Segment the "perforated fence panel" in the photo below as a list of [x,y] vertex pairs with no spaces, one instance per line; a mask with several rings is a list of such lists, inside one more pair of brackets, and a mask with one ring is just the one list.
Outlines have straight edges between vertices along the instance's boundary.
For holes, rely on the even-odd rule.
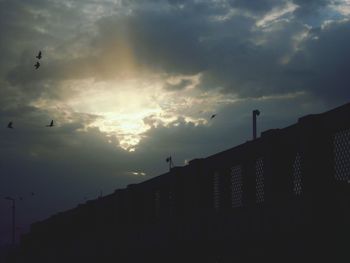
[[264,163],[263,158],[260,158],[256,160],[255,168],[256,182],[256,201],[257,203],[261,203],[264,202]]
[[155,215],[157,218],[160,214],[160,199],[161,197],[159,189],[158,191],[157,189],[154,193],[155,210]]
[[231,180],[231,203],[233,208],[240,207],[243,205],[242,198],[243,192],[242,185],[243,187],[242,178],[242,169],[241,165],[237,165],[233,167],[232,167],[230,172]]
[[214,209],[217,210],[219,209],[220,205],[220,181],[219,172],[215,172],[213,176],[213,199]]
[[348,129],[335,133],[333,139],[334,162],[334,167],[335,173],[334,175],[336,180],[343,181],[349,181],[350,179],[350,129]]
[[303,186],[302,177],[302,159],[300,153],[298,152],[294,160],[292,169],[293,181],[293,191],[296,196],[300,196],[302,193]]

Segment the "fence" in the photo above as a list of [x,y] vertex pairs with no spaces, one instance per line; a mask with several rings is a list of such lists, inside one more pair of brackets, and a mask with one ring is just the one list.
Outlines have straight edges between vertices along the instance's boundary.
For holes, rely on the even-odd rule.
[[309,115],[299,119],[298,123],[282,129],[264,131],[260,138],[206,158],[191,160],[187,166],[173,168],[167,173],[139,184],[130,185],[125,189],[116,190],[114,194],[92,201],[33,225],[30,233],[22,238],[21,258],[38,262],[84,261],[89,262],[109,261],[132,262],[231,262],[235,261],[250,262],[266,259],[282,262],[289,262],[326,259],[339,262],[345,258],[349,259],[347,248],[350,227],[350,103],[322,114]]

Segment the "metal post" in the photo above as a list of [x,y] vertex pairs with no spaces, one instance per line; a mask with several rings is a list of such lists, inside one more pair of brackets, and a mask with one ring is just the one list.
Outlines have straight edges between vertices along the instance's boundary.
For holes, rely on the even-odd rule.
[[170,156],[166,158],[166,162],[170,163],[169,164],[169,171],[170,171],[173,165],[172,161],[172,157]]
[[260,113],[260,111],[258,110],[253,110],[253,140],[255,140],[257,136],[256,134],[257,134],[256,115],[257,117]]

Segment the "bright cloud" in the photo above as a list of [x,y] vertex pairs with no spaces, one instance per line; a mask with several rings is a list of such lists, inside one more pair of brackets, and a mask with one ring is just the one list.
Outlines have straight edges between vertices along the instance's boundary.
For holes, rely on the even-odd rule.
[[286,5],[281,8],[275,8],[270,12],[266,14],[263,18],[256,22],[256,26],[258,27],[262,27],[262,28],[266,27],[275,22],[279,20],[283,17],[294,12],[298,7],[298,6],[291,2],[287,2]]
[[[134,151],[142,138],[144,133],[151,128],[160,125],[166,126],[181,118],[196,125],[205,125],[210,114],[226,104],[234,103],[236,100],[234,96],[225,96],[221,94],[219,90],[201,91],[198,87],[200,80],[200,75],[188,76],[160,76],[151,78],[147,80],[143,79],[137,79],[102,81],[98,82],[92,79],[81,80],[77,81],[67,81],[63,83],[61,88],[63,92],[73,94],[70,96],[64,96],[63,100],[50,101],[49,99],[40,99],[32,103],[33,106],[53,112],[59,109],[62,114],[57,116],[63,122],[71,122],[72,113],[82,113],[97,116],[93,122],[87,123],[88,127],[97,127],[109,137],[114,136],[118,139],[120,148],[130,151]],[[187,81],[187,85],[179,90],[174,90],[170,91],[164,88],[170,85],[177,85],[183,81]]]
[[332,5],[330,6],[339,13],[345,16],[349,16],[350,14],[350,0],[338,0]]

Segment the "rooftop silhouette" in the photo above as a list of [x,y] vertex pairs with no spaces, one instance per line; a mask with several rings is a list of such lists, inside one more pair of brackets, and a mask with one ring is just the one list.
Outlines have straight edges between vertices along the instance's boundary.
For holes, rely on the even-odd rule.
[[[350,213],[349,209],[350,155],[350,103],[325,113],[305,116],[299,119],[297,123],[282,129],[273,129],[262,132],[260,137],[205,158],[194,159],[183,167],[171,167],[168,172],[138,184],[132,184],[124,189],[117,189],[114,193],[91,200],[72,209],[54,215],[43,221],[34,223],[29,234],[23,236],[19,256],[27,262],[47,262],[47,258],[54,258],[58,262],[103,262],[113,260],[123,262],[212,262],[219,259],[223,262],[255,262],[259,261],[286,262],[315,262],[324,259],[340,262],[348,256],[348,244]],[[171,155],[165,160],[170,163]]]

